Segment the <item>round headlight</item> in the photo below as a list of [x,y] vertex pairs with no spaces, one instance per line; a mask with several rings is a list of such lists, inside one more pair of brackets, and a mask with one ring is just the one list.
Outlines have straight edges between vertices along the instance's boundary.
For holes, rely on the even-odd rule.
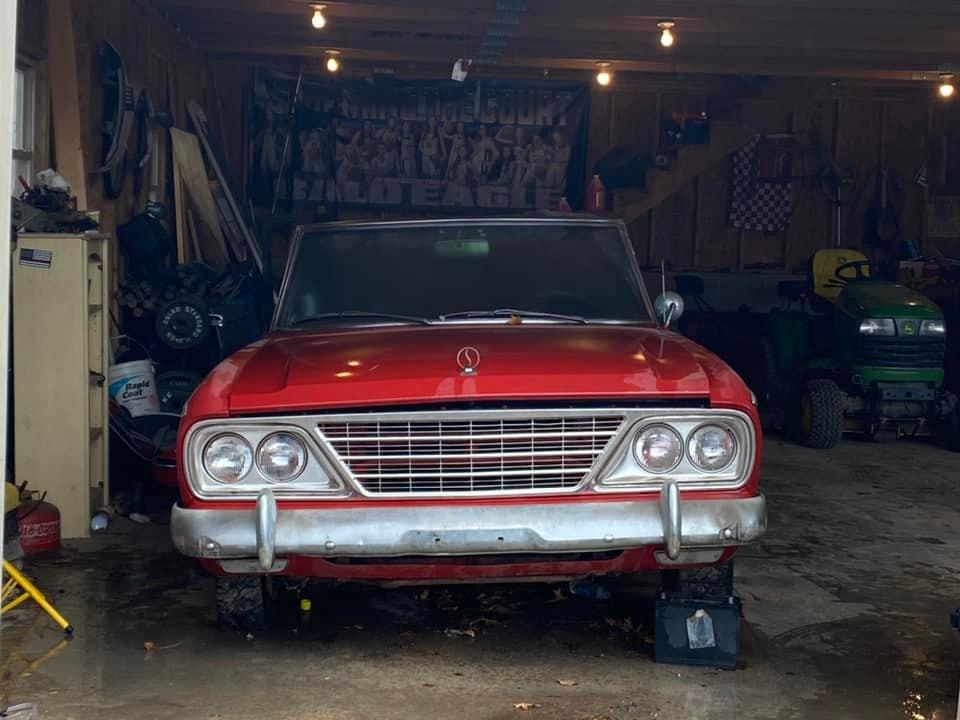
[[257,451],[257,464],[260,471],[268,481],[278,483],[290,482],[298,477],[302,472],[307,462],[307,452],[302,442],[293,434],[281,432],[269,436],[260,445]]
[[208,442],[203,452],[203,466],[207,473],[217,482],[225,484],[233,484],[239,482],[249,471],[253,463],[253,452],[248,442],[238,435],[230,434],[223,434],[215,437]]
[[665,425],[654,425],[646,428],[637,436],[634,449],[636,458],[640,465],[646,470],[653,473],[665,473],[676,467],[683,455],[682,440],[676,431]]
[[691,462],[700,469],[709,472],[714,472],[722,470],[730,464],[736,452],[736,440],[733,434],[726,428],[715,425],[706,425],[697,429],[690,437],[688,444],[688,451]]

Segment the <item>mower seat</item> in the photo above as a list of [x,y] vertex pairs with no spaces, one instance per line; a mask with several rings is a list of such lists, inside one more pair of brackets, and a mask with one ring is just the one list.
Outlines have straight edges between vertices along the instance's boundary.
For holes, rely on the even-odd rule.
[[[858,251],[850,249],[825,249],[815,252],[811,262],[811,284],[815,295],[831,303],[835,303],[848,282],[837,277],[835,273],[837,268],[847,263],[857,261],[867,262],[867,257]],[[869,268],[863,269],[865,275],[869,275]]]

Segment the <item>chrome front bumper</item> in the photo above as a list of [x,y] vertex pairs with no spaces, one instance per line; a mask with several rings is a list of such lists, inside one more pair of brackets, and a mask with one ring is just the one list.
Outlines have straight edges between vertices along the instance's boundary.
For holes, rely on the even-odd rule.
[[177,550],[191,557],[224,560],[257,557],[263,571],[275,569],[275,559],[290,555],[329,557],[377,557],[423,555],[453,556],[482,554],[592,552],[662,545],[668,559],[677,560],[683,550],[737,546],[757,540],[766,531],[766,507],[763,495],[745,499],[682,500],[675,481],[666,481],[658,502],[572,501],[535,504],[497,504],[280,510],[270,490],[261,492],[254,510],[192,509],[174,506],[171,519],[171,534]]

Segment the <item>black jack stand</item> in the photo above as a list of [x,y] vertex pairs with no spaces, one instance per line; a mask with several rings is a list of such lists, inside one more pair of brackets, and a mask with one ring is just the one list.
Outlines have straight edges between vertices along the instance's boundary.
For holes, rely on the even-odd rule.
[[655,606],[654,659],[659,663],[713,667],[731,670],[736,669],[739,647],[739,619],[742,615],[741,600],[734,595],[702,597],[676,592],[660,591]]

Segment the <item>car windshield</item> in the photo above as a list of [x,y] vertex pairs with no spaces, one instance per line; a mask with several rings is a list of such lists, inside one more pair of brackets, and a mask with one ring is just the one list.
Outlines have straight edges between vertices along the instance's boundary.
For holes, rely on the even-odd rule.
[[582,322],[586,321],[647,322],[651,320],[623,237],[617,227],[583,223],[497,224],[478,223],[342,228],[305,233],[291,267],[278,318],[278,327],[309,327],[315,324],[363,324],[384,323],[507,320],[515,315],[538,322]]

